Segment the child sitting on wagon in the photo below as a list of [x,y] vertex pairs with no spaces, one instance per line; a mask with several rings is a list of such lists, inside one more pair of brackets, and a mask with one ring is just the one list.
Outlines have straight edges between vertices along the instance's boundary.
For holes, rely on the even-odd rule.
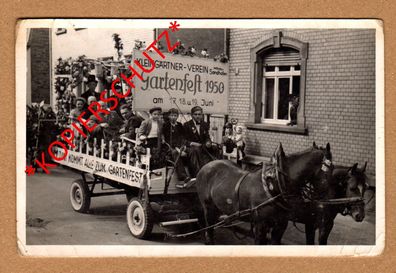
[[165,162],[165,152],[162,145],[164,142],[163,130],[162,109],[159,107],[154,107],[149,110],[150,118],[143,121],[140,126],[138,132],[138,140],[137,144],[140,146],[144,146],[151,149],[151,166],[154,168],[158,168],[163,166]]
[[[76,100],[76,106],[70,111],[69,120],[69,124],[75,123],[81,130],[85,131],[83,127],[80,124],[79,126],[78,118],[84,110],[86,105],[86,101],[84,98],[80,97],[79,96]],[[78,147],[79,144],[81,139],[80,133],[72,126],[69,127],[72,129],[75,137],[74,139],[76,147]]]
[[179,116],[179,111],[174,108],[169,110],[168,120],[164,123],[163,132],[165,142],[169,144],[170,148],[170,155],[174,164],[176,174],[179,181],[183,181],[183,183],[188,183],[191,179],[187,173],[185,167],[185,166],[189,166],[186,161],[187,157],[187,153],[185,151],[186,146],[185,145],[184,130],[183,125],[179,122],[177,120]]
[[77,119],[81,114],[83,112],[86,105],[86,101],[84,98],[80,97],[79,96],[76,100],[76,107],[71,110],[69,118],[70,118],[71,122],[77,122]]
[[96,127],[88,134],[86,142],[87,141],[92,150],[93,146],[95,143],[95,138],[96,140],[96,144],[97,154],[94,156],[100,156],[100,152],[102,139],[106,141],[105,134],[105,129],[109,126],[104,119],[101,122],[95,115],[91,115],[88,120],[87,125],[91,128],[95,126],[96,123]]
[[[108,123],[113,125],[109,125],[109,127],[105,128],[105,134],[107,131],[111,133],[111,138],[113,142],[112,146],[108,148],[111,149],[113,155],[112,160],[115,160],[117,156],[117,152],[120,152],[124,158],[128,150],[132,156],[133,152],[133,144],[127,141],[122,141],[123,137],[127,138],[131,140],[136,140],[136,131],[142,123],[142,118],[134,114],[132,110],[130,105],[125,104],[121,106],[120,113],[122,117],[120,121],[120,117],[116,111],[112,111],[108,116]],[[120,129],[118,126],[118,130],[114,130],[115,128],[113,122],[122,127]],[[122,142],[121,146],[117,143]]]
[[124,119],[124,123],[122,127],[119,131],[121,135],[133,140],[137,139],[136,138],[136,131],[141,125],[143,121],[143,119],[137,115],[134,114],[130,105],[126,104],[125,104],[121,106],[121,115]]

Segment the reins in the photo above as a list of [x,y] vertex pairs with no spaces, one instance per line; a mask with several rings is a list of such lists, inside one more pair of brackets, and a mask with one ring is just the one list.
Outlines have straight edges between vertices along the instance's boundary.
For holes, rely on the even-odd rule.
[[209,229],[216,229],[228,225],[238,219],[242,217],[250,215],[252,212],[256,211],[263,206],[264,206],[276,200],[280,195],[279,193],[278,195],[273,197],[273,198],[267,200],[254,207],[242,210],[243,211],[238,211],[228,216],[222,220],[210,226],[205,227],[198,230],[182,234],[167,234],[169,237],[176,238],[184,237],[196,234]]
[[315,202],[321,205],[342,205],[347,204],[358,203],[363,201],[363,198],[361,197],[350,197],[348,198],[339,198],[320,200],[313,200],[313,202]]
[[[277,159],[271,163],[271,166],[265,164],[262,169],[262,184],[266,195],[268,199],[256,206],[244,210],[240,210],[240,188],[246,178],[250,173],[248,172],[244,173],[239,179],[235,185],[234,196],[235,203],[234,204],[235,212],[227,216],[218,222],[209,226],[191,232],[180,234],[166,234],[170,237],[175,238],[186,237],[192,235],[211,229],[215,229],[223,227],[233,227],[245,223],[240,221],[236,223],[233,222],[247,216],[251,216],[250,225],[251,223],[251,232],[253,225],[253,213],[257,213],[258,209],[271,203],[272,203],[286,210],[292,210],[288,199],[293,196],[306,197],[309,201],[307,202],[313,202],[320,206],[329,205],[340,205],[350,203],[357,203],[362,201],[363,199],[359,197],[326,199],[316,199],[312,196],[315,192],[314,188],[305,188],[306,191],[308,189],[308,193],[304,193],[304,188],[302,194],[291,195],[287,193],[286,186],[281,179],[287,179],[287,181],[296,181],[282,170],[278,164],[279,163]],[[274,196],[270,193],[273,189],[272,184],[267,182],[269,176],[277,180],[277,181],[273,183],[277,183],[279,193]],[[321,171],[328,172],[332,165],[331,161],[324,157],[322,162]],[[237,238],[242,239],[246,237],[238,237],[234,230],[234,234]],[[283,202],[276,202],[279,198],[283,198]],[[294,226],[301,232],[303,232],[297,227],[295,222],[293,222]],[[265,169],[264,166],[268,166],[270,167]],[[283,205],[286,203],[287,207]]]
[[[348,205],[361,202],[364,202],[363,192],[361,197],[345,197],[326,199],[318,199],[320,200],[315,199],[311,199],[311,201],[316,203],[320,205],[332,205],[337,206],[344,205]],[[347,175],[342,178],[342,179],[338,184],[343,187],[344,187],[350,177]],[[345,195],[345,190],[347,189],[343,189],[343,194],[341,195]]]

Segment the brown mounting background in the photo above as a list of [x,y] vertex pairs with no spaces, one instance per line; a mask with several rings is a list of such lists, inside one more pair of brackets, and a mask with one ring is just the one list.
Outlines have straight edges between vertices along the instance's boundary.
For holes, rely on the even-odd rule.
[[[396,36],[395,4],[393,0],[368,0],[364,1],[346,0],[320,0],[254,1],[250,0],[238,1],[147,1],[84,1],[23,0],[19,1],[2,1],[0,21],[0,38],[1,66],[0,81],[2,85],[0,89],[0,121],[0,169],[2,176],[0,195],[0,239],[1,251],[0,272],[145,272],[201,272],[326,272],[396,272],[396,244],[395,240],[396,226],[394,209],[396,205],[396,189],[393,180],[396,175],[396,169],[393,164],[396,160],[395,152],[396,129],[392,122],[396,109],[396,78]],[[381,256],[368,258],[310,258],[306,257],[284,258],[151,258],[31,258],[23,257],[18,254],[16,242],[16,174],[15,99],[15,54],[16,24],[18,19],[27,18],[179,18],[327,18],[382,19],[384,26],[385,48],[385,112],[386,202],[386,248]]]

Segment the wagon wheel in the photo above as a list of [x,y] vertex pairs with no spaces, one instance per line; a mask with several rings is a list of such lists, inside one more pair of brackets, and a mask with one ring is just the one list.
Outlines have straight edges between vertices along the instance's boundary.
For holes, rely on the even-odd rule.
[[91,198],[89,189],[86,183],[81,179],[77,179],[72,183],[70,191],[70,198],[71,204],[74,210],[78,212],[84,213],[88,212],[90,206]]
[[154,221],[152,208],[148,203],[147,205],[140,199],[136,198],[132,198],[128,205],[127,212],[127,221],[129,229],[133,236],[140,239],[147,239],[151,234],[153,227]]

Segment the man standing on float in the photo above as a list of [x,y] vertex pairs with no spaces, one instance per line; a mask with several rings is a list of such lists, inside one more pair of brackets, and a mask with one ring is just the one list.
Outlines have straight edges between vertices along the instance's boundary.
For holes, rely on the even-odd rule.
[[88,90],[81,95],[81,97],[82,97],[87,101],[90,96],[94,96],[98,101],[100,98],[100,93],[95,92],[98,82],[96,79],[95,75],[89,75],[88,78],[88,80],[86,84],[88,86]]

